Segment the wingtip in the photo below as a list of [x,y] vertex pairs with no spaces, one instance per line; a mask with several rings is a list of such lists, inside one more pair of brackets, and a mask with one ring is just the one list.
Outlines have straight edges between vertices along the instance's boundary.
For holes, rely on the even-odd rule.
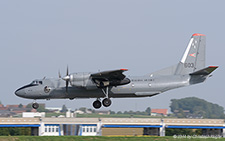
[[198,33],[196,33],[192,35],[192,37],[195,36],[206,36],[206,35]]
[[220,66],[209,66],[209,68],[218,68]]
[[123,71],[128,71],[128,69],[119,69]]

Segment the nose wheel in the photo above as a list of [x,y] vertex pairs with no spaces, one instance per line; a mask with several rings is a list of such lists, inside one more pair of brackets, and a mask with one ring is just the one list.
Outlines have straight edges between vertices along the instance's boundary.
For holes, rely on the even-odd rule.
[[36,109],[39,107],[39,104],[35,102],[32,104],[32,106],[35,110]]

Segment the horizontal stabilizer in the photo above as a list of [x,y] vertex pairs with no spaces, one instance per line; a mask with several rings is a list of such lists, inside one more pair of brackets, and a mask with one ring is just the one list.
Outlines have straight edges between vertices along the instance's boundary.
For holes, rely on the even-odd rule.
[[218,66],[209,66],[209,67],[202,69],[192,73],[189,74],[191,75],[208,75],[214,71],[214,70],[218,68]]

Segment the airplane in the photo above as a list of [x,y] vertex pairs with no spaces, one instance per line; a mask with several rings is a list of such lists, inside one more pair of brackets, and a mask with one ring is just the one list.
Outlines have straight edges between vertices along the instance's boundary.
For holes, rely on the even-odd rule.
[[[108,107],[112,104],[111,98],[126,98],[149,97],[157,95],[169,90],[182,87],[196,84],[204,82],[211,74],[219,66],[211,66],[205,67],[205,50],[206,38],[204,34],[196,33],[192,35],[187,47],[182,58],[178,63],[174,65],[155,72],[140,76],[132,77],[130,76],[129,78],[123,73],[129,70],[127,69],[119,69],[94,73],[83,72],[79,73],[73,73],[69,74],[68,67],[67,68],[66,74],[63,78],[59,72],[59,78],[49,78],[37,79],[31,82],[31,83],[20,88],[15,91],[15,94],[20,97],[30,99],[34,99],[32,106],[36,110],[40,105],[35,101],[38,99],[68,99],[72,100],[78,98],[97,98],[93,103],[93,108],[99,109],[103,105],[104,107]],[[101,98],[103,98],[102,103]]]

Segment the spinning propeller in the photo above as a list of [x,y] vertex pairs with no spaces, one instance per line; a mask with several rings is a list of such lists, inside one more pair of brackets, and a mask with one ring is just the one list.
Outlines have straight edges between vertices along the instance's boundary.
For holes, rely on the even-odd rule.
[[67,65],[67,69],[66,76],[62,77],[61,77],[60,70],[58,74],[60,79],[61,78],[65,81],[66,81],[66,93],[68,93],[68,87],[70,79],[69,70]]

